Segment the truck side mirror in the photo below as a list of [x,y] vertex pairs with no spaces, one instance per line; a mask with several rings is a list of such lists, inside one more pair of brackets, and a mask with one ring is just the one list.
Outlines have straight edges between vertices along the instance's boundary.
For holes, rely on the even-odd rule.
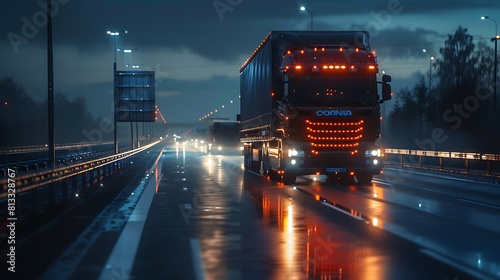
[[239,121],[241,120],[241,115],[239,114],[236,115],[236,120]]
[[390,75],[383,75],[382,78],[382,82],[377,82],[382,84],[382,99],[378,102],[381,103],[382,103],[391,99],[392,95],[392,89],[390,84],[387,84],[391,82],[391,80],[392,80]]
[[382,86],[382,101],[386,101],[390,100],[392,96],[392,92],[391,85],[387,83],[383,83]]

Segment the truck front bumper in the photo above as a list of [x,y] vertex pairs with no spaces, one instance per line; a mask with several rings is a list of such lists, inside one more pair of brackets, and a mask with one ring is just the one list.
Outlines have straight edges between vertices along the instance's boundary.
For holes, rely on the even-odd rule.
[[352,173],[357,174],[364,174],[375,175],[380,174],[383,168],[382,158],[378,157],[357,157],[325,156],[323,157],[290,157],[285,160],[285,173],[292,173],[296,175],[317,174],[333,175],[334,174],[348,174]]

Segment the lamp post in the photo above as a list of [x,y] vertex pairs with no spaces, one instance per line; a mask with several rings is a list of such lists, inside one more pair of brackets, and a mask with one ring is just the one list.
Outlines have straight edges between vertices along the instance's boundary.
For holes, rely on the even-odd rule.
[[497,92],[497,87],[498,81],[497,74],[498,64],[497,59],[498,57],[497,52],[497,48],[498,40],[500,39],[500,35],[498,34],[497,23],[497,22],[488,16],[483,16],[482,15],[481,20],[489,19],[495,23],[495,36],[491,38],[491,42],[495,42],[494,55],[494,65],[493,86],[493,119],[492,123],[493,129],[493,142],[495,143],[497,138],[496,123],[495,119],[496,117],[496,110],[497,102],[496,98]]
[[[432,80],[432,63],[435,58],[435,56],[431,55],[429,57],[429,85],[428,92],[429,96],[431,92],[431,88],[432,84],[431,82]],[[425,53],[428,51],[425,49],[421,50]]]
[[[47,10],[47,65],[48,93],[48,143],[49,161],[50,167],[55,168],[55,138],[54,115],[54,100],[53,59],[52,27],[52,4],[51,0],[48,0],[46,4]],[[53,190],[53,184],[50,184],[51,194]]]
[[[435,58],[433,55],[429,55],[429,82],[428,91],[428,95],[429,97],[431,93],[432,81],[432,63]],[[421,125],[423,128],[423,108],[421,108]],[[422,52],[426,53],[427,51],[426,49],[422,49]],[[424,98],[420,98],[422,99],[421,101],[422,103]],[[423,106],[424,105],[420,106],[423,107]]]
[[491,42],[495,42],[494,57],[494,71],[493,84],[494,88],[493,97],[493,111],[495,114],[496,110],[496,104],[497,84],[497,80],[498,82],[497,75],[497,69],[498,65],[497,60],[497,43],[500,38],[500,36],[498,33],[497,26],[497,22],[488,16],[483,16],[482,15],[481,20],[489,19],[495,23],[495,36],[491,38]]
[[[106,31],[108,32],[106,33],[114,38],[114,53],[113,74],[113,83],[114,101],[116,98],[116,79],[117,59],[117,46],[116,48],[117,40],[118,35],[119,37],[119,32]],[[118,147],[117,130],[117,126],[116,105],[115,103],[114,114],[114,146],[115,154],[118,154]]]
[[310,9],[306,9],[306,7],[305,6],[301,6],[300,9],[301,11],[305,11],[305,12],[309,13],[311,20],[311,31],[313,31],[313,14],[311,10]]
[[[231,118],[232,120],[232,116],[235,116],[235,107],[234,109],[235,105],[231,105],[232,109],[231,114],[232,114]],[[230,104],[234,104],[234,101],[232,100],[230,100]],[[236,116],[235,119],[236,121]]]
[[132,51],[131,49],[124,49],[123,51],[126,55],[127,60],[126,64],[126,68],[130,67],[129,66],[130,54]]

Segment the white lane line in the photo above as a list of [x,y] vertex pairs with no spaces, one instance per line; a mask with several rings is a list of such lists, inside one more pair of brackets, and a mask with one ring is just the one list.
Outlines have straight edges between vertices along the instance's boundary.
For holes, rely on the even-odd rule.
[[[134,262],[138,247],[146,221],[151,204],[156,191],[157,180],[155,178],[151,178],[142,195],[128,220],[117,241],[105,265],[102,270],[98,279],[101,280],[108,280],[113,278],[117,274],[123,273],[127,274],[132,272]],[[156,160],[155,165],[149,171],[149,175],[158,165],[158,170],[161,170],[162,163],[159,159],[161,155]]]
[[458,198],[458,200],[464,202],[479,205],[491,208],[500,209],[500,206],[498,206],[491,204],[481,202],[467,199]]
[[191,240],[190,238],[191,250],[192,258],[195,277],[196,280],[202,280],[206,279],[204,273],[204,265],[203,260],[201,254],[202,254],[201,249],[200,243],[198,239],[192,238]]
[[456,261],[437,253],[427,249],[420,249],[419,251],[424,254],[440,262],[452,267],[469,275],[475,278],[476,279],[495,279],[493,278],[488,276],[471,268],[466,267],[462,264]]
[[391,186],[392,184],[382,181],[374,179],[371,181],[377,184],[381,184],[384,185]]
[[329,203],[323,202],[322,203],[322,204],[333,209],[338,211],[351,217],[361,221],[364,221],[364,219],[360,217],[355,216],[348,212],[344,210],[334,206]]

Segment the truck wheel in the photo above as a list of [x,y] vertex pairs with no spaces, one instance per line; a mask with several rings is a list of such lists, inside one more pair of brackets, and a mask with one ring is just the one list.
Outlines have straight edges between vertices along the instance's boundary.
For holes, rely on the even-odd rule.
[[357,181],[357,185],[371,185],[371,182],[373,178],[373,176],[368,174],[361,174],[356,176]]
[[282,179],[283,183],[289,185],[294,184],[296,180],[296,175],[290,174],[285,174]]

